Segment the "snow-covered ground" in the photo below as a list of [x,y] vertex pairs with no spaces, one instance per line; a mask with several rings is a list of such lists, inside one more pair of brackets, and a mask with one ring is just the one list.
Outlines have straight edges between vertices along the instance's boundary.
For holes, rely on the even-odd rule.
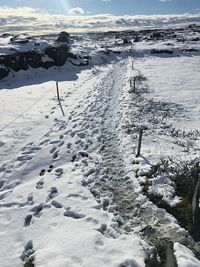
[[[200,262],[193,253],[199,252],[199,244],[193,241],[186,229],[181,228],[177,220],[163,209],[158,208],[143,193],[141,184],[146,181],[153,165],[169,157],[182,162],[200,157],[200,113],[199,106],[200,102],[199,71],[200,55],[195,52],[191,55],[151,55],[148,42],[139,42],[134,45],[117,45],[114,39],[93,40],[91,36],[85,36],[79,48],[75,41],[71,48],[74,53],[88,53],[92,56],[91,65],[84,67],[74,67],[68,63],[60,68],[43,69],[23,71],[13,74],[2,80],[0,86],[0,111],[1,115],[0,128],[0,248],[1,267],[21,266],[27,262],[35,262],[29,266],[44,267],[62,267],[71,266],[98,267],[102,266],[125,267],[145,266],[145,261],[150,255],[156,239],[163,238],[173,240],[175,256],[179,267],[200,266]],[[160,174],[152,179],[149,193],[161,195],[164,201],[173,207],[182,200],[176,194],[174,182],[168,175]],[[140,74],[148,78],[141,84],[136,83],[136,94],[130,91],[130,78]],[[144,130],[141,157],[135,158],[139,130],[142,126]],[[100,51],[106,47],[123,53],[104,55]],[[59,81],[59,85],[61,101],[59,106],[57,98],[55,81]],[[164,41],[159,41],[152,48],[161,49]],[[176,51],[184,48],[175,42],[172,46]],[[61,104],[65,116],[61,115]]]

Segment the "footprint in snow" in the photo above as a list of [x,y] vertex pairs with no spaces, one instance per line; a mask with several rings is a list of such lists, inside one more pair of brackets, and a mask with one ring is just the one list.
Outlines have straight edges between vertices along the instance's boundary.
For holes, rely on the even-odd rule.
[[33,158],[31,156],[23,155],[18,157],[17,156],[17,160],[24,163],[27,161],[31,160]]
[[133,267],[138,266],[138,263],[136,261],[129,259],[125,261],[124,262],[119,264],[117,267]]
[[24,248],[24,249],[20,257],[20,258],[23,262],[24,263],[24,267],[34,267],[34,259],[35,261],[34,254],[35,252],[33,248],[33,243],[31,239],[30,241],[28,241]]
[[29,225],[34,222],[32,222],[33,217],[35,217],[40,218],[42,210],[45,208],[51,208],[51,205],[47,204],[44,204],[42,203],[38,205],[33,207],[30,211],[30,213],[25,217],[24,222],[24,226],[26,227],[31,226]]
[[55,171],[55,174],[57,178],[60,178],[64,172],[65,171],[61,168],[57,168]]
[[45,174],[45,169],[43,169],[41,170],[39,175],[42,176]]
[[5,183],[5,181],[4,180],[0,180],[0,191],[2,189]]
[[42,209],[43,211],[44,205],[43,203],[42,203],[38,205],[33,207],[31,210],[32,211],[34,216],[39,218],[41,214]]
[[71,162],[75,162],[77,158],[77,155],[73,155],[71,161]]
[[78,137],[82,139],[85,139],[86,135],[87,134],[83,132],[79,132],[78,134],[77,132]]
[[51,173],[54,167],[53,165],[49,165],[49,167],[47,171],[50,173]]
[[75,194],[70,194],[66,197],[69,198],[73,198],[83,200],[87,200],[88,198],[88,197],[80,195],[81,194],[73,193]]
[[9,191],[8,189],[5,193],[3,190],[1,194],[0,192],[0,200],[1,200],[7,197],[11,194],[13,190],[11,189]]
[[63,146],[65,142],[64,141],[63,139],[58,145],[58,147],[59,147]]
[[52,199],[56,197],[58,195],[58,191],[56,187],[52,187],[49,191],[48,198],[47,196],[47,201]]
[[100,224],[99,223],[99,221],[95,218],[91,217],[87,217],[85,220],[85,221],[94,225]]
[[3,164],[0,168],[0,173],[3,172],[5,172],[7,167],[4,165]]
[[55,200],[52,200],[51,205],[54,206],[54,207],[59,209],[63,208],[63,205]]
[[61,141],[59,140],[55,139],[57,140],[53,140],[48,143],[52,144],[57,144]]
[[71,143],[68,143],[67,146],[68,149],[70,149],[72,145]]
[[49,139],[46,139],[42,141],[38,144],[42,146],[46,144],[47,143],[49,143]]
[[[50,164],[47,170],[47,172],[51,173],[54,167],[51,163],[51,166]],[[43,176],[44,175],[46,170],[44,169],[42,169],[40,173],[40,176]]]
[[30,193],[27,198],[27,204],[29,205],[33,205],[34,204],[33,197],[33,193]]
[[71,132],[70,136],[71,134],[71,137],[74,137],[76,134],[76,132]]
[[41,180],[37,182],[36,187],[36,189],[41,190],[39,189],[43,189],[44,184],[44,180],[42,178]]
[[104,246],[104,243],[101,236],[96,236],[95,244],[96,246],[100,246],[100,247]]
[[58,157],[58,151],[55,151],[53,154],[52,158],[55,159],[59,158]]
[[29,214],[25,217],[24,222],[24,226],[26,227],[30,226],[32,220],[33,214]]
[[53,146],[50,151],[50,154],[54,153],[57,148],[56,146]]
[[63,215],[67,217],[70,217],[74,219],[80,219],[85,217],[85,215],[74,211],[66,210],[68,211],[65,211]]

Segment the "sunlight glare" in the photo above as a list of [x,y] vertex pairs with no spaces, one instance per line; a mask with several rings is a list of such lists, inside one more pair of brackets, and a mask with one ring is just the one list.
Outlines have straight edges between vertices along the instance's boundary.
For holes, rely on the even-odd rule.
[[58,2],[61,10],[65,13],[69,11],[70,9],[70,5],[68,0],[59,0]]

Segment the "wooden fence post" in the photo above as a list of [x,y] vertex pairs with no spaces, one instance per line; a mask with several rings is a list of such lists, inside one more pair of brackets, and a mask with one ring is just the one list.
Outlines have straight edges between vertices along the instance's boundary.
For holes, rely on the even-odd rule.
[[130,90],[132,87],[132,78],[130,78]]
[[133,88],[134,86],[133,90],[135,94],[136,91],[136,77],[134,77],[134,83]]
[[143,133],[143,129],[140,129],[139,132],[138,148],[137,149],[136,158],[140,156],[141,150],[142,139]]
[[58,101],[61,111],[63,115],[64,116],[65,116],[64,109],[63,111],[62,105],[60,99],[59,91],[58,82],[56,81],[57,95]]
[[57,95],[58,100],[60,103],[60,98],[59,91],[58,82],[56,81]]

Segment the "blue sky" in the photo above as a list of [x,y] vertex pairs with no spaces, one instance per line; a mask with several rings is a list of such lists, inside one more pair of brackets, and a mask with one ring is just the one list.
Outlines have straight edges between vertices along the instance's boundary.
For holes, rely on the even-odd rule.
[[83,10],[85,14],[90,15],[103,14],[124,15],[161,14],[178,14],[187,12],[192,13],[197,13],[200,9],[200,0],[0,0],[0,6],[19,7],[29,7],[42,9],[47,11],[51,13],[59,13],[66,14],[68,10],[72,8],[79,7]]

